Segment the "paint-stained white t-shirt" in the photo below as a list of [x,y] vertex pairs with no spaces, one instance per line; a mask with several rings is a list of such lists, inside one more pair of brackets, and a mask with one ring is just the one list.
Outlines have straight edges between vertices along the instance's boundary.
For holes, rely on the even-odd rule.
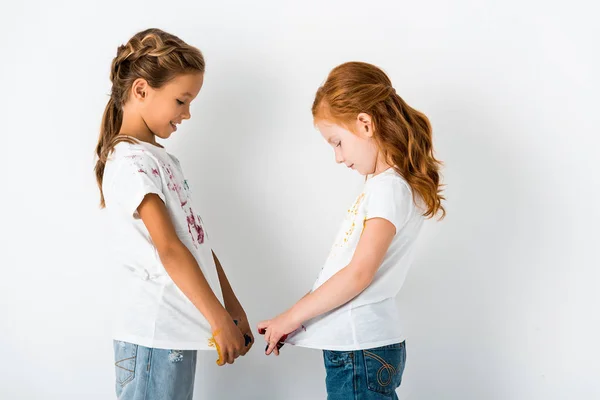
[[396,228],[396,233],[384,258],[369,287],[349,302],[304,324],[305,329],[301,329],[289,337],[285,342],[304,347],[343,351],[368,349],[401,342],[405,339],[400,321],[395,299],[404,282],[412,260],[412,250],[424,221],[423,210],[415,204],[410,186],[394,169],[391,168],[367,180],[363,191],[348,211],[329,255],[312,289],[314,291],[339,271],[348,265],[352,259],[367,220],[374,218],[382,218],[391,222]]
[[106,165],[103,180],[103,190],[106,206],[103,211],[109,220],[108,231],[112,264],[116,276],[113,339],[156,348],[186,350],[209,350],[209,339],[212,335],[210,325],[206,319],[175,284],[165,270],[147,229],[136,211],[146,194],[157,194],[165,204],[179,238],[194,256],[207,281],[219,300],[223,301],[216,268],[206,229],[192,201],[190,189],[184,177],[179,161],[162,147],[143,142],[133,144],[122,142],[117,144]]

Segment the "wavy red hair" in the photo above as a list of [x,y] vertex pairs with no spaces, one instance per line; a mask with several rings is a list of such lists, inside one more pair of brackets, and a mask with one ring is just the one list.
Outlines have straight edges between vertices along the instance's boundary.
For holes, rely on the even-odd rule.
[[443,195],[440,174],[441,162],[434,157],[431,126],[427,117],[422,113],[410,107],[396,92],[388,76],[379,68],[371,64],[360,62],[349,62],[338,66],[331,71],[326,81],[317,91],[312,108],[313,120],[326,120],[345,127],[351,131],[359,114],[365,113],[371,116],[373,128],[373,137],[386,161],[390,165],[405,179],[412,189],[414,195],[418,195],[425,205],[424,216],[429,218],[439,215],[441,219],[447,214],[442,203],[445,199]]

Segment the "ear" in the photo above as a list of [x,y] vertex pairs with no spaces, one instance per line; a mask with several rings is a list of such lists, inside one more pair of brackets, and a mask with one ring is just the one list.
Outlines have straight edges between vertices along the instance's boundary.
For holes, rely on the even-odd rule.
[[142,101],[148,96],[149,88],[149,86],[146,80],[142,78],[137,78],[132,85],[131,94],[133,98],[137,100]]
[[373,128],[372,119],[370,115],[365,113],[361,113],[357,116],[356,123],[357,132],[359,132],[366,137],[370,138],[373,137]]

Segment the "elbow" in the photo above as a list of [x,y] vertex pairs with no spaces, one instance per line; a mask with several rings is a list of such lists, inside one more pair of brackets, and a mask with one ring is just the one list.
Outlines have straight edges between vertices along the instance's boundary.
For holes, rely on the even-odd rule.
[[374,274],[367,270],[362,268],[357,268],[353,271],[352,278],[352,285],[356,290],[359,293],[366,289],[372,282],[374,278]]
[[177,260],[180,260],[187,249],[180,241],[171,242],[167,245],[157,248],[158,255],[166,270],[172,265],[176,265],[178,264]]

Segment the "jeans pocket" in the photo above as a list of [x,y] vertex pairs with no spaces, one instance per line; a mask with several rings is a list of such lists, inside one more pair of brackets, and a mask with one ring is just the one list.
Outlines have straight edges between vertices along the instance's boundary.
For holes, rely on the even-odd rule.
[[386,395],[391,395],[400,385],[405,362],[405,350],[404,343],[397,344],[362,351],[365,364],[367,386],[369,390]]
[[324,350],[324,358],[326,374],[326,382],[327,398],[333,400],[353,398],[354,388],[355,366],[354,360],[355,356],[354,352],[334,351]]
[[115,366],[116,374],[116,382],[117,386],[122,388],[134,379],[137,355],[138,345],[120,341],[114,341]]
[[352,361],[353,357],[353,351],[339,351],[323,350],[326,368],[328,366],[341,366],[348,363]]

